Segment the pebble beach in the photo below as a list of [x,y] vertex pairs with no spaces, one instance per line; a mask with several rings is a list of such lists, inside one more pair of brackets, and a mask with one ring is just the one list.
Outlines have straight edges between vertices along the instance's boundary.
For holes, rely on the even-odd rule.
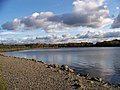
[[8,56],[0,55],[0,69],[1,83],[5,82],[4,83],[2,86],[5,87],[1,90],[120,90],[119,84],[118,86],[116,86],[110,85],[110,84],[102,80],[102,78],[92,78],[86,75],[87,76],[79,74],[75,74],[75,72],[66,65],[58,65],[56,64],[50,65],[41,61],[38,62],[38,61],[32,59],[32,60],[21,58],[12,57]]

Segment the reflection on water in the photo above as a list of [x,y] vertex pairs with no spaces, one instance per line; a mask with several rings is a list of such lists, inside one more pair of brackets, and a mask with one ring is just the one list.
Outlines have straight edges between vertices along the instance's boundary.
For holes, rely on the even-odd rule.
[[13,52],[6,52],[5,54],[7,55],[21,57],[33,59],[41,60],[48,63],[55,64],[53,63],[60,64],[64,64],[68,65],[78,73],[80,73],[79,72],[90,73],[91,76],[98,76],[103,78],[110,82],[115,84],[120,82],[120,49],[119,47],[106,47],[102,48],[76,48],[52,49],[40,49],[28,50]]

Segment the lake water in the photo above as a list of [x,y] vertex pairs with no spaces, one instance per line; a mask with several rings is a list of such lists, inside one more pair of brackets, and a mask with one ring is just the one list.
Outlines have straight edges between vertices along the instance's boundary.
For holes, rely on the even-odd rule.
[[114,84],[120,83],[120,48],[118,47],[94,47],[92,48],[70,48],[52,49],[39,49],[25,50],[13,52],[9,52],[3,53],[6,55],[19,57],[24,58],[35,59],[46,62],[52,64],[64,64],[68,65],[78,73],[81,72],[85,73],[89,73],[91,77],[92,76],[97,77],[101,77],[105,79],[105,80],[110,82]]

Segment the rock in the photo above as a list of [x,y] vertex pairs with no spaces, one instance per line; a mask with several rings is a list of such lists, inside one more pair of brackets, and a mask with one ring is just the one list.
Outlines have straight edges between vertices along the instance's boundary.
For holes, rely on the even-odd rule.
[[52,66],[51,65],[47,65],[47,68],[51,68],[52,70]]
[[52,67],[55,68],[59,68],[59,65],[57,64],[53,64]]
[[62,73],[62,71],[60,70],[57,71],[60,73]]
[[69,70],[69,67],[67,65],[61,65],[61,69],[60,67],[61,70],[67,70],[65,71]]
[[60,69],[63,70],[67,70],[65,71],[72,72],[73,74],[74,70],[70,69],[69,66],[65,65],[61,65]]
[[99,82],[102,82],[102,78],[97,78]]
[[42,61],[38,61],[36,62],[45,63]]
[[76,79],[72,80],[76,83],[80,83],[80,80]]
[[36,63],[36,60],[35,59],[31,59],[31,61],[35,61]]
[[119,82],[117,86],[120,87],[120,83]]
[[48,68],[52,67],[53,68],[59,68],[59,65],[57,64],[52,64],[48,65]]
[[64,79],[67,80],[70,78],[68,77],[66,78]]
[[88,77],[89,75],[90,74],[79,73],[79,76]]
[[102,82],[102,78],[95,77],[97,78],[92,77],[90,80],[101,82]]
[[75,83],[72,85],[75,89],[78,89],[82,86],[78,83]]
[[43,63],[44,65],[48,65],[48,63],[44,62]]
[[95,82],[91,81],[89,82],[93,84]]
[[53,69],[53,67],[50,67],[50,69]]
[[86,80],[91,80],[91,77],[89,76],[84,78],[88,79]]
[[107,81],[106,82],[109,86],[113,86],[111,85],[113,84]]
[[78,73],[77,76],[78,77],[80,77]]
[[74,73],[74,70],[73,70],[69,68],[69,70],[68,71],[72,73]]
[[104,88],[105,87],[109,85],[106,83],[103,84]]
[[91,78],[90,80],[96,81],[96,78],[92,77]]

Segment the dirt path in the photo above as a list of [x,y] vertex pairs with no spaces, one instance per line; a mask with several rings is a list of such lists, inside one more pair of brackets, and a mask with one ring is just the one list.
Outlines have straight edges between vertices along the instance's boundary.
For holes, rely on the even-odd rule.
[[83,77],[76,75],[73,73],[69,71],[64,70],[69,67],[62,67],[60,70],[60,67],[56,66],[52,66],[39,62],[28,60],[15,58],[13,57],[9,57],[0,55],[0,63],[2,71],[2,73],[1,73],[3,77],[5,82],[5,86],[7,89],[8,90],[120,90],[120,88],[114,88],[111,86],[104,83],[99,82],[95,81],[88,80]]

